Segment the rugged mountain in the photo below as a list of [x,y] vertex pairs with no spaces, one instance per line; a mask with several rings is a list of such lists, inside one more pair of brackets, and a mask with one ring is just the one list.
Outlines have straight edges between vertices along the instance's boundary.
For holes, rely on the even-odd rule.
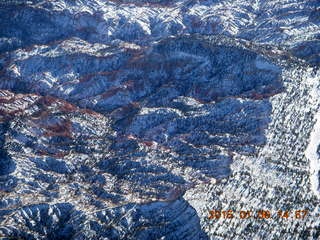
[[[317,0],[305,1],[292,0],[280,1],[195,1],[125,1],[81,0],[19,1],[0,2],[0,191],[0,236],[22,239],[305,239],[317,239],[319,235],[319,129],[318,113],[319,97],[320,4]],[[240,211],[266,209],[271,211],[309,209],[309,215],[303,219],[232,219],[208,220],[209,209]]]

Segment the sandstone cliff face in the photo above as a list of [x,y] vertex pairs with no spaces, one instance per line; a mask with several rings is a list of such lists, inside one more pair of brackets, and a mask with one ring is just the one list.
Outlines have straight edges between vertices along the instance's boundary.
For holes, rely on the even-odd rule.
[[[51,1],[7,1],[0,6],[0,236],[27,239],[267,239],[318,239],[319,233],[317,198],[319,191],[319,165],[316,114],[319,102],[319,3],[315,1],[180,1],[73,1],[55,0]],[[224,219],[213,221],[207,220],[208,209],[228,209],[241,210],[245,208],[277,210],[282,209],[309,209],[310,215],[304,220],[254,220]]]

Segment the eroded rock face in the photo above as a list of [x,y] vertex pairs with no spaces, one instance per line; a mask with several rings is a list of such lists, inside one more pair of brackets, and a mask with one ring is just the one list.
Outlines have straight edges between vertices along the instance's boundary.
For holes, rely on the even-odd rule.
[[[221,206],[221,202],[227,202],[227,206],[234,207],[230,192],[241,192],[246,185],[248,203],[263,204],[266,199],[253,200],[259,189],[267,190],[259,185],[263,178],[255,172],[268,165],[260,160],[262,156],[268,156],[261,149],[289,148],[290,142],[282,139],[276,130],[266,133],[268,126],[276,126],[275,118],[284,119],[295,111],[279,109],[274,100],[285,96],[289,106],[304,106],[313,109],[296,82],[297,69],[316,72],[318,64],[317,39],[319,32],[316,1],[301,2],[291,1],[279,4],[275,1],[102,1],[69,1],[57,0],[48,2],[38,1],[8,1],[0,7],[0,191],[0,236],[27,239],[203,239],[219,237],[228,238],[230,231],[227,221],[220,226],[204,220],[207,212],[201,208]],[[246,236],[257,237],[268,235],[261,232],[252,231],[238,223],[241,230],[234,234],[234,238]],[[302,146],[306,145],[307,137],[297,134]],[[235,167],[244,159],[251,162],[247,166]],[[283,120],[291,129],[295,129],[294,121]],[[290,94],[302,100],[294,104]],[[281,195],[281,190],[271,195],[276,199]],[[289,150],[288,160],[297,159]],[[300,78],[315,78],[311,73]],[[310,226],[315,229],[317,223],[311,221]],[[242,198],[234,202],[244,204]],[[311,80],[308,86],[316,86]],[[291,14],[284,14],[288,8]],[[311,200],[307,206],[314,206]],[[298,93],[290,90],[295,87]]]

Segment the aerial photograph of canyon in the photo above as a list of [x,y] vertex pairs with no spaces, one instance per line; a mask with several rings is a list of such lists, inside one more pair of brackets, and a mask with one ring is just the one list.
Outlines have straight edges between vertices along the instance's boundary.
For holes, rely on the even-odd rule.
[[320,240],[320,0],[0,0],[0,240]]

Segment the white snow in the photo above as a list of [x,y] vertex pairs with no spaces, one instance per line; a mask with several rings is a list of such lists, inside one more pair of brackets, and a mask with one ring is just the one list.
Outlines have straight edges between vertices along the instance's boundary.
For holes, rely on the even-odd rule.
[[319,156],[317,153],[317,149],[320,144],[320,112],[318,112],[315,116],[316,122],[315,124],[309,140],[309,144],[305,152],[305,156],[309,159],[310,163],[310,178],[311,188],[315,195],[319,198],[320,198],[319,179],[320,165]]
[[[320,184],[319,180],[320,166],[320,157],[317,152],[317,150],[320,145],[320,109],[318,109],[318,111],[314,116],[315,124],[309,138],[309,143],[305,151],[305,155],[306,157],[309,161],[310,166],[309,172],[310,170],[310,179],[311,189],[318,198],[320,199]],[[315,103],[316,105],[319,100],[320,96],[320,91],[319,87],[317,87],[319,79],[317,74],[315,78],[311,77],[306,79],[306,82],[311,85],[316,84],[312,90],[311,93],[312,98],[315,99]]]

